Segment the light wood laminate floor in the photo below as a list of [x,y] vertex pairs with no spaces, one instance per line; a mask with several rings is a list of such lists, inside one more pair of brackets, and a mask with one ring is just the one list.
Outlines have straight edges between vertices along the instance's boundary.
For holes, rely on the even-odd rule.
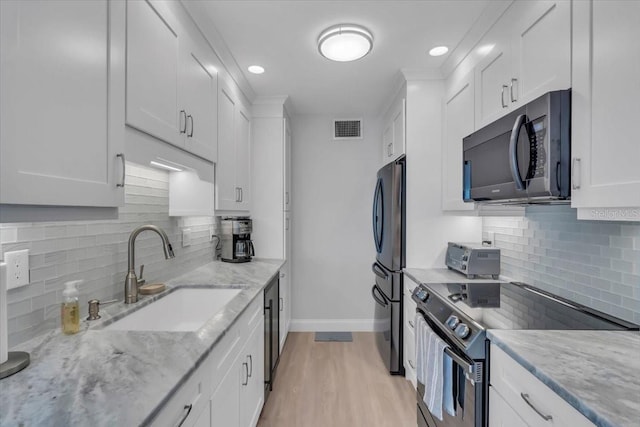
[[289,333],[278,367],[274,387],[262,412],[257,427],[416,427],[416,394],[411,384],[403,377],[389,375],[377,351],[374,333],[356,332],[353,336],[354,342],[314,342],[314,333]]

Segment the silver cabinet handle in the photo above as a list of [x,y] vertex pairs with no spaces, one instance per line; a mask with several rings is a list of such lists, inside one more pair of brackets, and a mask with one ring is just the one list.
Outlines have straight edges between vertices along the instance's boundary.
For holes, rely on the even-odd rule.
[[389,143],[388,145],[388,149],[387,150],[388,152],[388,156],[392,156],[393,154],[393,143]]
[[180,133],[186,133],[187,122],[187,118],[186,111],[184,110],[180,110],[180,116],[181,114],[180,123],[181,126]]
[[239,187],[235,187],[235,191],[236,195],[235,202],[240,202]]
[[502,109],[503,108],[507,108],[508,106],[505,102],[504,97],[505,89],[508,89],[508,86],[506,85],[502,85],[501,98]]
[[119,153],[115,155],[117,156],[116,157],[120,158],[122,163],[122,169],[121,182],[116,184],[116,187],[124,187],[125,185],[126,166],[125,161],[125,157],[124,153]]
[[285,229],[285,230],[289,230],[289,218],[286,218]]
[[252,366],[253,368],[252,359],[252,355],[250,354],[248,355],[247,355],[249,362],[249,370],[248,377],[251,377],[252,375]]
[[[194,127],[194,120],[192,115],[188,115],[187,118],[189,119],[191,126],[190,132],[187,135],[187,137],[193,137]],[[185,124],[185,131],[186,129],[186,122]]]
[[190,405],[185,405],[183,409],[183,412],[185,412],[183,416],[177,425],[177,427],[181,427],[184,423],[188,417],[193,407],[193,404],[188,404]]
[[288,205],[289,203],[290,198],[289,193],[290,192],[285,192],[285,204]]
[[548,421],[552,420],[552,416],[550,415],[546,415],[543,413],[533,405],[528,394],[520,393],[521,396],[524,401],[542,418],[546,421]]
[[243,362],[243,365],[245,369],[245,380],[243,380],[242,386],[246,386],[248,383],[249,375],[248,364],[245,362]]
[[516,102],[518,98],[514,97],[514,83],[516,83],[519,81],[515,78],[512,78],[510,84],[510,98],[511,102]]
[[408,362],[412,369],[415,369],[415,366],[413,362],[409,359],[408,358]]
[[408,322],[411,328],[414,329],[414,324],[410,319]]
[[[572,161],[571,177],[572,185],[572,189],[576,190],[580,189],[581,185],[579,177],[581,176],[581,159],[579,158],[574,157]],[[579,172],[576,172],[576,168],[580,169]]]
[[279,301],[279,310],[282,311],[283,311],[284,307],[283,297],[282,299],[280,296]]

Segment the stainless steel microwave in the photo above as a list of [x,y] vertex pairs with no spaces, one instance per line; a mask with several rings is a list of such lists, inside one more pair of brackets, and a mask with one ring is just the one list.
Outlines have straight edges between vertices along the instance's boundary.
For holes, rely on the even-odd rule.
[[468,136],[463,139],[463,198],[465,202],[496,203],[541,203],[568,200],[570,196],[571,89],[549,92]]

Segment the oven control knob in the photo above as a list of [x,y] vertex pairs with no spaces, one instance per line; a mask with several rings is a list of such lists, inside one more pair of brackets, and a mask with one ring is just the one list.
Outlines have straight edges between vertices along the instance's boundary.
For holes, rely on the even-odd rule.
[[460,323],[460,324],[456,326],[455,331],[456,334],[459,338],[464,339],[468,337],[470,335],[471,331],[469,327],[465,324],[464,323]]
[[460,321],[457,316],[453,315],[451,315],[446,321],[447,326],[454,331],[456,328],[460,323]]

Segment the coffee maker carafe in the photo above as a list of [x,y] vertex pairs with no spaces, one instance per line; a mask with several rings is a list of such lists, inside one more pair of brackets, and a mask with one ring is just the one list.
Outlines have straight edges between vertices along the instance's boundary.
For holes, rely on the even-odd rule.
[[254,247],[251,240],[252,224],[252,220],[245,217],[229,217],[221,220],[221,242],[222,246],[221,253],[221,260],[225,262],[232,262],[236,263],[245,262],[249,262],[254,254]]

